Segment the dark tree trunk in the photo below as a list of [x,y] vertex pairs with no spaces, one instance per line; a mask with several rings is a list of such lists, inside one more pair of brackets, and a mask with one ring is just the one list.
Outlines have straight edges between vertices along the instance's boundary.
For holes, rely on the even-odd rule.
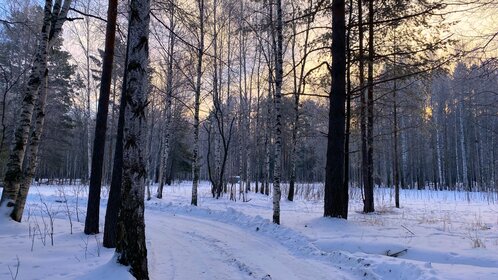
[[373,97],[373,77],[374,43],[373,21],[374,17],[374,11],[373,4],[374,0],[369,0],[368,5],[369,14],[368,21],[369,34],[368,49],[368,78],[367,76],[368,83],[367,106],[367,129],[366,133],[367,137],[367,157],[366,180],[364,188],[365,192],[364,205],[364,212],[367,213],[374,212],[374,200],[373,161]]
[[101,79],[100,92],[96,122],[95,134],[92,158],[89,192],[84,232],[87,234],[97,234],[99,230],[100,195],[101,191],[102,175],[103,164],[105,148],[109,102],[112,77],[112,73],[114,54],[116,26],[117,10],[117,0],[109,0],[107,19],[105,47],[103,61],[103,67]]
[[[112,174],[111,184],[109,194],[105,218],[104,231],[103,246],[107,248],[116,248],[116,229],[118,213],[121,200],[122,171],[123,167],[123,151],[124,117],[126,103],[125,102],[124,93],[126,89],[124,83],[123,86],[120,103],[117,132]],[[123,79],[126,80],[126,69],[125,71],[125,75]]]
[[[399,185],[399,166],[398,143],[398,136],[397,103],[397,82],[395,79],[393,82],[393,142],[394,140],[393,151],[394,162],[393,165],[393,177],[395,193],[395,207],[400,208],[399,196],[400,192]],[[396,76],[396,55],[394,55],[393,60],[393,64],[394,76]],[[394,37],[394,54],[396,54],[396,37]]]
[[[346,62],[347,67],[346,80],[346,97],[347,95],[346,104],[346,117],[345,136],[345,140],[344,149],[345,147],[344,156],[344,188],[348,189],[349,185],[349,168],[350,160],[349,149],[350,137],[351,115],[351,42],[350,44],[351,35],[350,28],[347,29],[346,44],[347,51]],[[349,2],[349,7],[348,26],[352,26],[352,17],[353,1],[351,0]]]
[[[361,141],[361,175],[363,191],[368,182],[367,178],[368,176],[367,165],[368,161],[367,146],[366,121],[366,102],[364,86],[364,55],[363,40],[364,36],[363,21],[363,0],[358,0],[358,14],[359,36],[358,40],[359,42],[359,76],[360,98],[360,119]],[[364,192],[362,192],[363,200],[364,198]]]
[[332,81],[331,91],[329,97],[330,106],[329,113],[329,127],[327,140],[327,152],[324,209],[324,217],[335,217],[347,219],[348,211],[348,189],[344,182],[344,157],[345,127],[345,105],[346,91],[345,87],[346,69],[346,46],[345,39],[346,35],[345,24],[345,0],[334,0],[332,4],[332,65],[331,69]]
[[[125,96],[127,85],[124,81],[127,81],[127,66],[125,63],[125,66],[120,103],[115,147],[111,182],[105,218],[103,244],[103,246],[107,248],[116,248],[116,241],[117,221],[119,209],[121,202],[122,175],[123,171],[123,149],[124,129],[125,119],[126,101]],[[125,61],[128,61],[128,47],[125,56]],[[129,30],[128,35],[129,37]]]
[[117,242],[116,246],[117,262],[130,267],[131,274],[138,279],[149,279],[147,263],[147,252],[145,240],[144,205],[145,183],[147,177],[146,162],[146,154],[144,148],[146,141],[146,121],[145,116],[147,104],[148,86],[148,43],[150,12],[150,0],[131,0],[130,5],[126,68],[126,78],[123,82],[126,86],[124,97],[126,103],[125,116],[122,189],[121,196],[121,205],[119,210],[117,226]]
[[[126,105],[125,92],[126,94],[127,84],[123,81],[127,81],[127,66],[126,62],[125,66],[121,93],[117,128],[116,135],[116,140],[114,154],[111,182],[105,218],[103,244],[103,246],[107,248],[116,248],[117,228],[117,223],[119,208],[121,204],[121,195],[123,166],[123,146],[125,118]],[[128,47],[125,54],[125,62],[128,60]],[[129,38],[129,28],[127,36]]]

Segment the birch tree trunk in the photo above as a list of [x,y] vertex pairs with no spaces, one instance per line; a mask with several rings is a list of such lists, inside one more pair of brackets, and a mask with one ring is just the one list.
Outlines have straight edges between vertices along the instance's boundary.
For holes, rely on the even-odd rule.
[[[256,172],[255,189],[255,193],[258,193],[260,191],[258,188],[261,181],[262,170],[261,151],[260,145],[261,139],[260,118],[261,90],[261,75],[259,75],[261,68],[261,61],[262,47],[259,43],[256,50],[258,54],[257,67],[257,76],[256,74],[257,80],[256,85],[257,89],[257,93],[256,116],[256,156],[256,164],[257,168]],[[261,185],[261,190],[263,189],[263,185]]]
[[282,6],[282,0],[276,0],[276,19],[274,39],[276,34],[276,42],[274,42],[275,62],[275,99],[274,103],[275,129],[274,127],[275,135],[275,157],[273,187],[273,223],[280,224],[280,208],[281,190],[280,186],[282,163],[282,126],[281,103],[282,96],[281,96],[283,73],[283,29]]
[[271,119],[272,113],[272,104],[274,100],[273,89],[274,84],[273,75],[273,68],[275,52],[273,45],[274,45],[273,10],[273,0],[269,0],[269,14],[268,18],[267,23],[269,27],[268,32],[267,48],[269,53],[267,62],[268,72],[268,87],[267,110],[266,118],[265,145],[265,165],[264,169],[265,173],[265,178],[264,193],[269,196],[270,190],[270,162],[272,139],[272,123]]
[[147,179],[144,149],[146,142],[145,112],[146,112],[148,88],[148,42],[150,13],[150,0],[130,0],[129,32],[127,48],[126,73],[125,85],[126,90],[124,98],[126,103],[124,137],[123,172],[122,184],[121,205],[118,217],[117,230],[117,243],[116,250],[118,262],[129,267],[131,274],[138,279],[149,279],[147,263],[147,252],[145,240],[144,205],[145,180]]
[[[89,19],[87,16],[86,23],[86,46],[85,50],[86,62],[86,75],[87,81],[86,88],[87,100],[86,116],[85,121],[87,140],[87,145],[86,149],[87,155],[87,178],[89,181],[91,177],[92,157],[91,134],[90,129],[91,131],[91,84],[90,61],[90,52],[89,48],[90,48],[89,42],[90,40]],[[89,8],[86,12],[89,13]]]
[[[245,135],[244,142],[245,140],[244,153],[244,168],[245,166],[244,174],[245,178],[244,195],[245,201],[247,201],[247,194],[250,189],[250,163],[251,135],[250,131],[251,119],[251,104],[252,94],[250,89],[248,92],[247,77],[248,77],[247,72],[247,40],[246,36],[243,36],[243,53],[242,62],[244,81],[244,128],[243,130]],[[245,22],[242,22],[242,30],[246,29]],[[241,1],[242,11],[244,11],[243,1]],[[244,12],[242,12],[242,16],[245,16]]]
[[199,39],[197,53],[197,78],[195,88],[195,94],[194,117],[194,133],[193,162],[192,164],[193,176],[192,195],[191,204],[197,206],[197,194],[200,174],[199,157],[199,121],[200,99],[201,84],[202,74],[202,61],[204,50],[204,6],[204,0],[198,0],[199,16]]
[[239,110],[237,122],[237,126],[239,131],[238,136],[238,152],[239,166],[238,175],[240,176],[239,183],[239,201],[241,197],[245,203],[245,193],[243,190],[245,181],[244,174],[244,162],[243,153],[245,137],[245,132],[243,127],[244,115],[244,106],[242,84],[242,57],[243,39],[242,22],[243,18],[241,14],[243,13],[243,1],[239,1],[240,16],[238,24],[239,35],[239,51],[238,55],[239,63],[239,78],[238,82],[239,104]]
[[38,154],[39,146],[44,125],[45,115],[45,109],[48,87],[48,71],[46,71],[41,85],[39,91],[39,98],[34,113],[35,114],[34,118],[35,122],[31,134],[29,144],[27,150],[27,156],[28,162],[24,172],[24,177],[20,187],[18,195],[12,216],[14,221],[21,222],[23,213],[29,190],[30,185],[38,164]]
[[238,120],[239,134],[239,145],[238,149],[239,157],[239,173],[240,177],[239,184],[239,200],[242,195],[242,201],[246,203],[247,177],[246,167],[248,162],[247,155],[246,144],[248,141],[246,124],[247,118],[247,93],[245,83],[246,83],[245,66],[245,58],[246,54],[245,49],[244,27],[243,20],[244,8],[243,1],[239,1],[240,17],[238,26],[239,28],[239,116]]
[[159,173],[159,184],[157,192],[157,198],[162,199],[163,188],[165,180],[166,169],[168,165],[168,162],[170,150],[171,125],[172,109],[173,81],[174,46],[175,44],[175,36],[174,31],[175,27],[174,14],[175,3],[174,0],[171,2],[170,21],[169,44],[169,50],[166,87],[166,118],[164,127],[163,138],[163,146],[160,166]]
[[[38,91],[43,78],[44,72],[46,71],[48,55],[48,44],[50,29],[50,24],[52,4],[50,0],[45,1],[44,15],[44,19],[40,36],[40,39],[28,80],[27,85],[23,93],[20,117],[14,134],[14,138],[9,155],[7,165],[7,169],[4,180],[4,188],[0,202],[2,206],[6,203],[7,207],[14,207],[23,177],[22,168],[27,143],[31,126],[31,121],[34,108],[38,98]],[[13,208],[8,214],[13,214]]]
[[[8,208],[6,214],[11,216],[14,220],[16,216],[23,216],[18,214],[14,214],[14,210],[19,192],[24,179],[22,168],[26,152],[29,134],[32,124],[32,116],[39,94],[39,89],[45,78],[48,58],[52,47],[62,30],[62,26],[66,19],[67,14],[72,0],[56,0],[54,4],[51,0],[45,0],[44,15],[40,37],[25,89],[22,96],[21,112],[15,131],[7,165],[7,169],[4,180],[4,188],[0,202],[0,206],[4,206]],[[17,209],[22,212],[23,205]],[[28,193],[29,185],[27,190],[22,191]],[[28,161],[27,166],[31,165]],[[37,165],[34,165],[35,170]]]
[[[147,129],[146,130],[146,139],[145,154],[146,156],[145,165],[147,177],[146,178],[146,195],[147,193],[146,199],[149,200],[151,199],[151,193],[150,189],[151,179],[150,175],[154,172],[151,172],[151,166],[153,166],[152,145],[154,133],[155,123],[155,111],[152,109],[146,112],[148,118],[145,125]],[[155,96],[152,96],[152,100],[149,101],[152,106],[148,108],[154,108],[156,106],[155,101]]]

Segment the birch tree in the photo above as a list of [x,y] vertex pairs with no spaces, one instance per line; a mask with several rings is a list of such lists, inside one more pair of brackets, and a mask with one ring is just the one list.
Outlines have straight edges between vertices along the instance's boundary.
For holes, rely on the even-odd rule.
[[150,0],[131,0],[129,10],[129,31],[127,47],[126,72],[124,81],[125,114],[123,168],[121,203],[117,226],[117,242],[116,246],[117,262],[130,267],[130,273],[138,279],[149,279],[147,264],[147,252],[145,240],[144,205],[145,180],[147,179],[146,168],[146,155],[144,149],[146,142],[146,113],[148,89],[148,59],[149,55],[148,44],[150,13]]
[[34,120],[35,122],[32,129],[29,142],[27,149],[28,164],[23,172],[24,177],[19,190],[19,194],[11,217],[16,221],[21,221],[24,209],[32,179],[34,176],[38,163],[38,154],[39,146],[43,130],[45,118],[45,107],[47,98],[48,84],[48,75],[47,71],[40,86],[39,95],[34,113]]
[[163,189],[167,165],[169,157],[170,152],[171,122],[172,110],[173,86],[173,67],[174,61],[175,39],[175,33],[174,35],[175,25],[174,15],[175,7],[175,3],[173,0],[171,3],[169,19],[170,19],[169,44],[168,59],[167,63],[166,92],[165,109],[166,113],[166,119],[164,125],[164,131],[162,135],[162,143],[161,160],[159,170],[159,185],[157,191],[157,198],[162,198]]
[[275,33],[273,37],[273,45],[275,56],[275,89],[274,112],[275,124],[274,128],[275,134],[275,158],[273,182],[273,223],[280,224],[280,209],[281,189],[280,184],[281,180],[282,158],[282,119],[281,110],[283,67],[283,27],[282,4],[282,0],[276,0],[276,14]]
[[[17,199],[20,191],[20,186],[24,177],[22,169],[24,157],[26,152],[29,133],[32,126],[32,117],[35,106],[39,96],[39,90],[47,71],[47,63],[52,47],[62,31],[62,26],[67,18],[67,14],[71,4],[71,0],[56,0],[54,3],[50,0],[45,1],[43,22],[38,45],[31,68],[27,84],[23,92],[21,109],[21,113],[18,122],[8,160],[7,169],[4,180],[5,185],[0,202],[0,206],[5,206],[9,208],[7,212],[13,219],[23,216],[18,214],[14,215],[13,208],[18,203]],[[27,194],[28,188],[22,190]]]

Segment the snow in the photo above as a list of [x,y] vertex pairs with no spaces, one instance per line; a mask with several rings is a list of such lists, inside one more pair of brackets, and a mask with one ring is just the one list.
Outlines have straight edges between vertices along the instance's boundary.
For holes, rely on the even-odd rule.
[[[146,230],[150,279],[498,279],[498,207],[496,194],[418,190],[401,190],[401,209],[394,209],[391,189],[376,188],[376,214],[361,214],[362,204],[358,189],[352,189],[349,220],[323,218],[323,201],[317,199],[320,185],[300,185],[296,202],[281,201],[281,227],[271,223],[272,207],[271,196],[249,193],[249,202],[233,201],[223,198],[218,200],[211,198],[209,183],[203,182],[199,189],[199,207],[190,206],[191,182],[185,182],[165,187],[164,198],[146,201]],[[86,199],[86,188],[79,186],[32,186],[22,224],[0,219],[0,279],[13,279],[18,265],[18,279],[132,279],[126,268],[116,264],[114,250],[101,247],[102,235],[90,236],[82,234]],[[103,189],[101,225],[104,220],[106,193]],[[50,245],[52,228],[54,245]],[[398,253],[398,257],[386,256]],[[53,228],[50,222],[53,215]]]

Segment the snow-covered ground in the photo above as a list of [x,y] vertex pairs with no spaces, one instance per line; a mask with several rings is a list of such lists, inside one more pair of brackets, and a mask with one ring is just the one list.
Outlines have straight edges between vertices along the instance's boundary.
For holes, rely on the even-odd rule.
[[[185,182],[165,188],[164,198],[146,201],[146,228],[150,279],[392,279],[498,279],[498,205],[496,195],[483,193],[469,193],[402,190],[400,209],[394,208],[390,189],[376,189],[376,214],[361,214],[362,206],[359,190],[352,189],[349,220],[323,218],[323,201],[316,199],[321,190],[317,185],[301,185],[295,202],[282,201],[281,227],[271,223],[272,204],[271,197],[259,194],[249,193],[247,202],[211,198],[208,183],[201,184],[198,208],[190,206],[191,183]],[[101,247],[101,235],[87,236],[82,233],[86,200],[86,188],[82,186],[32,186],[23,223],[7,222],[0,223],[0,279],[24,279],[131,279],[126,269],[115,264],[112,250]],[[104,219],[106,194],[104,189],[101,213],[101,224]]]

